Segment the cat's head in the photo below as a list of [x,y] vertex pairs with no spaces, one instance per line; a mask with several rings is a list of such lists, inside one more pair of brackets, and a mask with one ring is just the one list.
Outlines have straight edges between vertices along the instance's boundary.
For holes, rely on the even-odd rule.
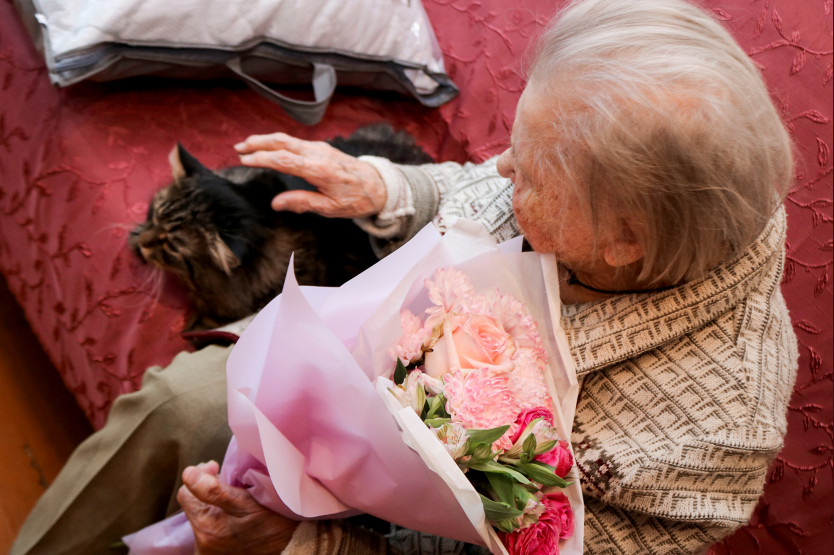
[[228,275],[241,264],[256,238],[258,227],[251,214],[252,208],[246,200],[237,193],[234,184],[208,169],[178,144],[169,156],[174,182],[156,193],[149,205],[146,221],[138,225],[130,234],[129,242],[134,251],[147,262],[180,275],[189,283],[196,283],[201,272],[221,272]]

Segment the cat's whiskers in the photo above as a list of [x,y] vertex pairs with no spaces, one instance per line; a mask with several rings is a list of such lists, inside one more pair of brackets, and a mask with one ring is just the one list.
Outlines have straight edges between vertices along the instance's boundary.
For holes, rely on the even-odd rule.
[[[120,222],[115,222],[110,225],[104,226],[93,232],[92,236],[95,237],[100,234],[110,231],[113,236],[119,238],[123,237],[127,238],[136,226],[136,223]],[[112,234],[112,231],[119,231],[118,234]]]
[[155,304],[159,302],[162,295],[164,272],[162,269],[150,264],[146,264],[142,269],[144,273],[144,279],[138,285],[138,291]]

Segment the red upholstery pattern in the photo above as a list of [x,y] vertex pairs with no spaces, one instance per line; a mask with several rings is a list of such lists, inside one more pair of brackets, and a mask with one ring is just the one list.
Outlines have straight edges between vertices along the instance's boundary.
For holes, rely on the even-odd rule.
[[[179,336],[185,321],[183,292],[138,264],[126,247],[127,230],[143,218],[152,192],[168,180],[167,153],[177,140],[214,168],[237,161],[230,146],[249,134],[283,130],[310,139],[348,133],[361,124],[384,120],[409,131],[437,159],[480,161],[504,149],[523,81],[523,53],[561,3],[542,0],[423,0],[446,57],[447,71],[461,89],[460,97],[435,111],[398,97],[340,92],[322,123],[312,129],[297,124],[275,106],[234,83],[162,82],[148,79],[56,89],[49,84],[44,65],[20,23],[11,0],[0,0],[0,268],[45,348],[95,427],[100,427],[115,396],[138,388],[145,367],[165,363],[188,344]],[[716,553],[832,553],[832,6],[831,0],[707,0],[704,5],[723,21],[761,68],[797,144],[797,181],[786,202],[789,218],[788,260],[783,288],[800,343],[800,371],[789,413],[789,430],[784,451],[773,464],[764,496],[749,525],[712,549]]]

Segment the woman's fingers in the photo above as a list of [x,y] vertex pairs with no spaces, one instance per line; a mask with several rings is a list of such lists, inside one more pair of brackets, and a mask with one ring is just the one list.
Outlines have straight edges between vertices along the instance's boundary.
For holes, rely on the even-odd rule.
[[276,133],[267,135],[254,135],[249,137],[242,142],[233,146],[239,155],[251,154],[260,151],[276,151],[283,150],[301,155],[309,156],[317,153],[328,152],[334,150],[329,144],[321,141],[308,141],[283,133]]
[[341,151],[324,142],[302,140],[282,133],[267,135],[254,135],[235,146],[242,163],[249,166],[269,168],[304,179],[316,188],[319,192],[305,192],[297,191],[282,193],[273,199],[272,206],[275,210],[287,210],[300,213],[312,211],[330,217],[358,218],[378,214],[384,207],[387,196],[386,186],[376,169],[368,163]]
[[183,485],[178,493],[178,500],[186,511],[198,512],[206,505],[218,507],[227,514],[234,515],[244,514],[256,508],[256,503],[246,491],[240,488],[236,488],[222,482],[216,474],[198,467],[187,467],[183,472]]
[[269,168],[289,174],[296,175],[300,173],[299,177],[305,177],[303,170],[305,163],[305,158],[287,150],[259,150],[248,154],[244,154],[239,157],[242,164],[249,166]]
[[[305,179],[312,184],[318,187],[331,186],[341,183],[350,178],[346,168],[357,161],[354,157],[347,155],[328,145],[322,143],[315,146],[307,146],[295,149],[259,150],[239,156],[242,164],[250,166],[269,168]],[[314,142],[307,145],[315,145]]]
[[297,190],[282,193],[273,198],[271,205],[274,211],[289,211],[297,213],[311,212],[315,212],[327,217],[340,217],[339,210],[332,200],[320,193],[308,191]]
[[252,555],[270,555],[281,552],[289,543],[297,523],[271,511],[258,503],[246,490],[230,486],[220,481],[217,475],[219,468],[216,462],[211,461],[196,466],[188,467],[183,471],[184,484],[178,492],[177,497],[192,527],[195,539],[195,553],[202,555],[226,555],[244,553]]
[[211,460],[207,462],[202,462],[196,465],[198,469],[216,476],[219,472],[219,462]]
[[286,149],[293,150],[293,146],[297,147],[304,141],[283,133],[278,132],[264,135],[253,135],[248,137],[240,143],[234,145],[235,150],[240,154],[250,153],[259,150],[273,150]]

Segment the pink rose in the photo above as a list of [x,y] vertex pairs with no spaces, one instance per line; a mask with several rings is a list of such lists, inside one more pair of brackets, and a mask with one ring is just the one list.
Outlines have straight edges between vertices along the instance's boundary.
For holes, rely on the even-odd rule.
[[512,336],[506,333],[498,320],[489,316],[476,314],[471,316],[457,315],[451,316],[444,322],[443,329],[444,333],[427,354],[425,360],[425,372],[431,376],[438,377],[453,369],[466,368],[476,369],[491,368],[505,371],[510,369],[509,364],[516,349]]
[[546,508],[536,523],[511,533],[498,533],[501,540],[511,555],[533,554],[550,555],[559,555],[559,539],[567,539],[573,535],[574,527],[574,516],[567,497],[558,491],[547,495],[542,501]]
[[535,457],[535,460],[548,464],[555,467],[555,474],[563,479],[570,470],[573,465],[573,457],[569,449],[566,441],[560,440],[552,450],[541,454]]

